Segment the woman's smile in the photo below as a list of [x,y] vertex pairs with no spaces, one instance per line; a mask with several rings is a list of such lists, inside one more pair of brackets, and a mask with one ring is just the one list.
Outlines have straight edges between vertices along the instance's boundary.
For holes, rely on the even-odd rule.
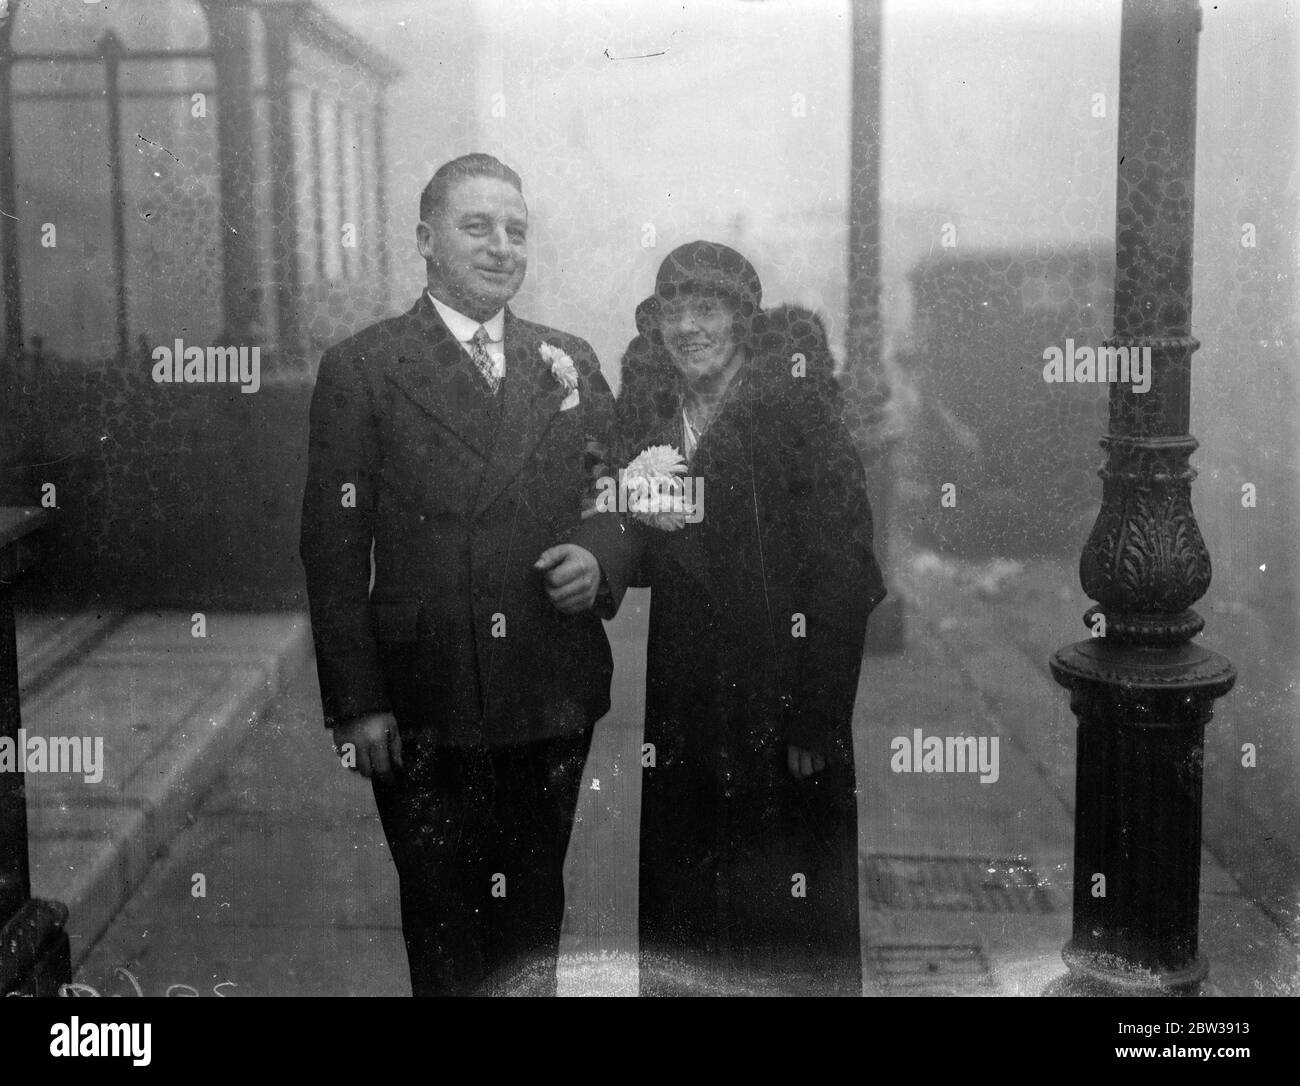
[[708,293],[677,298],[665,305],[660,326],[667,351],[679,369],[692,381],[719,376],[726,370],[736,356],[739,346],[734,327],[734,307],[726,300]]

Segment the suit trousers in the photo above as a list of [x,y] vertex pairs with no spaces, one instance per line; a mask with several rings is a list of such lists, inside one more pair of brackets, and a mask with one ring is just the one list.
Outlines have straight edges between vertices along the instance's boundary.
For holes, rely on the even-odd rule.
[[593,728],[569,735],[505,747],[443,748],[403,735],[404,770],[390,783],[372,782],[379,814],[399,874],[402,923],[414,996],[494,994],[555,995],[559,941],[564,911],[563,867]]

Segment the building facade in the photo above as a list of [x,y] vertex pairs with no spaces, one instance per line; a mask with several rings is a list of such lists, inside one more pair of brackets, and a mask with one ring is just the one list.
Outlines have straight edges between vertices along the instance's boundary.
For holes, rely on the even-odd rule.
[[377,315],[387,294],[388,258],[384,244],[384,90],[398,70],[307,2],[142,0],[106,5],[31,4],[19,0],[0,34],[0,133],[5,134],[0,204],[6,211],[2,266],[5,357],[28,369],[41,364],[142,361],[138,353],[171,343],[259,345],[268,379],[305,377],[323,345]]

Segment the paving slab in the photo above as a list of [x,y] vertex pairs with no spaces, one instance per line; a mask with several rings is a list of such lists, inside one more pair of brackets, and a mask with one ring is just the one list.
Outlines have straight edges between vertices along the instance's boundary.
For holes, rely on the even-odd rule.
[[595,973],[581,984],[589,987],[610,971],[609,962],[634,947],[638,920],[637,877],[641,775],[640,753],[643,736],[645,685],[645,640],[648,627],[649,590],[630,589],[616,619],[607,625],[615,669],[610,711],[596,726],[575,812],[573,833],[565,867],[566,913],[561,946],[562,953],[594,964]]
[[[315,669],[309,664],[258,715],[234,756],[224,759],[188,829],[170,839],[162,855],[77,971],[77,981],[115,991],[130,990],[123,969],[152,994],[178,982],[200,988],[204,996],[220,980],[234,981],[238,988],[222,988],[223,995],[410,995],[397,897],[397,876],[375,812],[369,785],[340,767],[322,725]],[[203,875],[203,897],[195,897],[196,875]]]
[[119,611],[33,612],[19,610],[14,614],[18,655],[20,696],[24,698],[34,693],[38,686],[118,625],[125,616]]
[[200,996],[410,996],[404,946],[399,929],[352,926],[221,924],[196,917],[170,918],[162,930],[126,920],[116,923],[75,975],[77,983],[90,985],[103,994],[132,994],[130,983],[119,970],[128,971],[147,995],[165,995],[169,986],[181,984],[195,988]]
[[28,798],[33,895],[64,902],[69,908],[68,930],[75,965],[139,885],[159,849],[186,825],[192,811],[285,679],[303,666],[310,648],[303,615],[209,615],[220,639],[192,638],[189,614],[163,613],[121,616],[107,629],[100,616],[84,622],[59,618],[28,623],[28,646],[42,661],[57,660],[23,705],[23,725],[28,737],[87,739],[102,750],[100,773],[28,772],[25,781]]
[[[396,872],[382,832],[361,819],[335,825],[327,835],[312,823],[269,818],[258,815],[216,815],[204,810],[186,834],[185,849],[173,849],[150,878],[152,897],[147,903],[135,898],[121,912],[126,919],[140,919],[153,910],[207,923],[229,924],[311,926],[399,927],[399,920],[391,899],[373,892],[377,883],[396,889]],[[201,874],[203,898],[195,898],[195,878]]]

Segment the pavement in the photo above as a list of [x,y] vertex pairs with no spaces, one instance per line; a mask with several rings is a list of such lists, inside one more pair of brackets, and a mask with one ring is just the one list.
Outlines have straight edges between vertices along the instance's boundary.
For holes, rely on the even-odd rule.
[[[208,615],[206,639],[192,638],[189,614],[21,616],[19,646],[28,732],[105,735],[107,771],[98,785],[38,773],[28,778],[35,893],[69,904],[76,982],[106,994],[175,992],[232,995],[408,995],[395,874],[366,783],[341,769],[324,732],[306,622],[301,615]],[[1078,618],[1087,605],[1067,564],[956,563],[919,551],[894,576],[905,602],[906,648],[900,655],[866,657],[855,715],[866,995],[1035,995],[1065,972],[1059,954],[1070,933],[1074,718],[1045,665],[1051,650],[1084,634]],[[635,591],[609,629],[617,667],[612,710],[596,730],[565,870],[568,900],[559,976],[560,995],[635,995],[636,857],[647,592]],[[1216,992],[1235,995],[1300,995],[1300,955],[1288,917],[1249,896],[1221,858],[1203,856],[1201,941]],[[982,784],[977,773],[896,773],[892,743],[921,734],[998,738],[998,780]]]
[[311,656],[306,619],[295,615],[204,615],[200,638],[190,614],[87,612],[70,614],[22,614],[17,615],[22,724],[27,736],[78,738],[102,747],[102,762],[92,771],[26,773],[32,895],[64,902],[70,909],[69,934],[75,968],[143,883],[156,858],[183,834],[197,807],[290,676],[302,670]]

